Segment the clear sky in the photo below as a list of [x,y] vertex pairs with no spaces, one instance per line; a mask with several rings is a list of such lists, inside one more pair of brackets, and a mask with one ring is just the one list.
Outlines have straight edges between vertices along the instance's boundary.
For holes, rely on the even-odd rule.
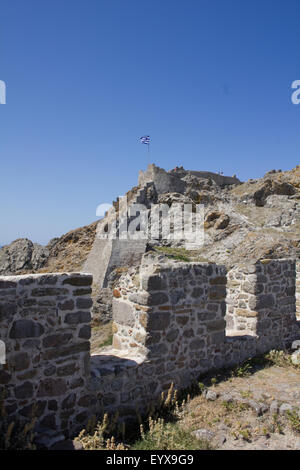
[[137,141],[145,133],[151,136],[151,161],[166,169],[182,164],[186,169],[217,171],[221,169],[227,176],[235,173],[243,180],[262,176],[270,169],[290,169],[300,163],[300,106],[291,104],[291,83],[300,78],[300,0],[25,0],[0,0],[0,78],[7,84],[7,105],[0,105],[0,246],[22,236],[46,244],[49,239],[96,220],[96,206],[101,203],[109,203],[137,183],[138,170],[147,166],[147,147]]

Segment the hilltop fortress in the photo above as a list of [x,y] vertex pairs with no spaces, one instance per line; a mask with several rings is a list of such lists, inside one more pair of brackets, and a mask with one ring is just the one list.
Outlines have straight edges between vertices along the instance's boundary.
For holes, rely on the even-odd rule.
[[[57,264],[44,264],[42,273],[0,276],[0,339],[5,343],[6,363],[0,366],[0,387],[5,396],[4,404],[8,419],[20,418],[28,421],[33,414],[37,418],[36,427],[41,444],[47,445],[73,435],[83,428],[92,414],[118,413],[120,421],[136,420],[137,413],[146,413],[158,397],[173,384],[179,390],[187,388],[203,374],[219,368],[232,367],[246,359],[276,348],[287,348],[296,339],[300,339],[299,183],[298,168],[290,172],[273,172],[260,179],[242,183],[236,178],[212,173],[188,171],[181,168],[167,172],[151,164],[145,172],[140,172],[138,185],[126,193],[126,211],[121,198],[113,202],[113,207],[97,225],[91,248],[79,272],[56,272]],[[171,204],[175,201],[178,205],[204,205],[204,248],[195,253],[184,250],[181,240],[166,243],[160,240],[124,240],[118,236],[113,239],[97,237],[97,233],[107,233],[111,222],[118,213],[117,236],[122,232],[122,227],[137,216],[129,211],[133,204],[141,204],[147,214],[153,204]],[[90,352],[91,322],[97,298],[105,290],[112,304],[113,345]],[[71,232],[64,237],[75,246],[80,235]],[[62,241],[53,241],[56,263],[60,255],[57,248]],[[105,301],[97,309],[106,310]],[[4,247],[4,255],[9,257],[9,250]]]
[[[98,234],[102,232],[104,227],[109,223],[111,217],[117,212],[120,219],[119,225],[124,224],[124,218],[126,224],[134,218],[130,216],[130,211],[127,212],[128,206],[139,205],[145,206],[145,209],[150,209],[151,205],[165,202],[160,196],[167,194],[175,195],[175,201],[177,196],[178,202],[195,204],[196,202],[201,203],[201,198],[197,201],[198,194],[196,192],[192,193],[192,187],[197,186],[202,187],[216,185],[221,188],[227,186],[240,184],[240,181],[235,177],[224,176],[216,173],[199,171],[191,171],[180,168],[168,172],[152,164],[150,164],[145,172],[139,171],[138,186],[134,188],[125,195],[127,205],[122,212],[122,205],[119,199],[113,203],[113,210],[108,212],[105,218],[99,222],[97,229]],[[109,275],[116,267],[131,266],[139,262],[146,250],[148,240],[123,240],[119,237],[109,240],[104,240],[96,234],[94,245],[89,255],[83,271],[93,273],[94,282],[101,287],[106,287]],[[179,197],[186,195],[186,199]]]
[[182,167],[176,168],[167,172],[163,169],[158,167],[154,164],[150,164],[145,172],[141,170],[139,173],[138,184],[142,187],[149,183],[153,183],[156,191],[160,194],[171,192],[183,192],[185,189],[186,176],[193,176],[200,179],[213,180],[218,186],[223,187],[234,184],[239,184],[241,183],[236,176],[231,177],[216,173],[204,171],[196,171],[186,170]]

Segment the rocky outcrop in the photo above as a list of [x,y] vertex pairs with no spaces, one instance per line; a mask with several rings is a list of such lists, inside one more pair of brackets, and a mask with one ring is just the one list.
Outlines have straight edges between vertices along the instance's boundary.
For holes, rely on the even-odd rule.
[[280,195],[285,195],[290,196],[296,193],[294,186],[288,183],[284,182],[273,181],[270,179],[265,179],[262,183],[259,189],[256,190],[253,194],[253,198],[257,206],[264,206],[268,196],[273,194]]
[[81,270],[94,241],[97,224],[99,222],[95,222],[87,226],[77,229],[71,231],[59,238],[54,238],[45,246],[40,245],[25,238],[16,240],[0,249],[0,275],[20,274],[44,272],[52,272],[75,271]]
[[0,275],[21,274],[27,271],[33,272],[42,268],[45,264],[48,258],[49,254],[48,248],[35,243],[25,238],[21,238],[16,240],[10,244],[3,247],[0,251]]

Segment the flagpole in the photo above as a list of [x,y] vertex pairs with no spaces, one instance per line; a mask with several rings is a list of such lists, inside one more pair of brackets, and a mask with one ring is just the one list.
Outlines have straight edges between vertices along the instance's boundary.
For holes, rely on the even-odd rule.
[[[144,136],[140,138],[140,142],[143,144],[146,144],[148,147],[148,152],[147,150],[148,155],[146,159],[147,163],[148,163],[148,160],[150,164],[150,136],[146,135],[148,136]],[[148,164],[146,165],[148,166]]]

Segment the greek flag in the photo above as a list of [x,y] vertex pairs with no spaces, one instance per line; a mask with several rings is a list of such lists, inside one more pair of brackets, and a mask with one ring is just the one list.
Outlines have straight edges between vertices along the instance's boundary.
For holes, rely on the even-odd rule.
[[150,136],[146,135],[147,136],[144,136],[140,138],[140,142],[144,144],[148,144],[149,146],[150,142]]

